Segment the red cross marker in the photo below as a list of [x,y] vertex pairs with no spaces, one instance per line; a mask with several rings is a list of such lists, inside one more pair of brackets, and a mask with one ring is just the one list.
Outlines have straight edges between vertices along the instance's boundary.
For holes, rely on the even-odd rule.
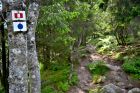
[[18,20],[26,21],[24,20],[26,20],[26,16],[25,11],[22,11],[12,10],[12,19],[13,21]]
[[15,18],[23,18],[23,13],[16,13],[14,14]]

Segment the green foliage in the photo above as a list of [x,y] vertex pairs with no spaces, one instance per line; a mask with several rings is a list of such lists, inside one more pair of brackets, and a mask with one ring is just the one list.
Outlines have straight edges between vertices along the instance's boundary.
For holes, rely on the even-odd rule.
[[68,91],[68,90],[70,87],[69,83],[67,82],[69,81],[66,81],[62,82],[58,82],[57,86],[58,84],[58,89],[63,91],[64,92]]
[[[72,37],[70,33],[71,31],[71,26],[70,28],[71,23],[79,14],[78,12],[74,11],[68,11],[65,6],[65,4],[70,0],[64,0],[56,1],[52,0],[54,1],[48,1],[50,2],[42,1],[46,3],[44,3],[40,10],[40,16],[38,21],[37,36],[37,45],[39,45],[39,49],[38,50],[40,55],[39,60],[45,65],[47,65],[43,67],[47,67],[53,69],[57,69],[56,64],[54,68],[51,68],[50,65],[52,63],[58,63],[62,64],[66,62],[67,63],[69,55],[70,55],[71,51],[71,47],[75,39],[75,38]],[[69,8],[69,5],[68,6]]]
[[74,72],[72,78],[69,82],[70,85],[76,85],[78,82],[78,76],[76,72]]
[[114,55],[112,57],[117,60],[121,61],[124,60],[124,55],[120,52],[114,52]]
[[85,48],[87,47],[84,46],[82,46],[78,48],[78,52],[80,57],[84,57],[88,54]]
[[93,75],[105,75],[109,70],[109,69],[105,64],[103,61],[97,61],[95,62],[94,62],[88,65],[89,70],[90,70]]
[[101,53],[107,53],[105,54],[109,53],[107,54],[113,53],[111,52],[117,49],[117,42],[114,36],[107,36],[104,38],[99,38],[98,43],[96,45],[98,49],[98,52]]
[[78,81],[77,73],[74,72],[71,80],[67,79],[69,78],[70,68],[69,66],[61,64],[52,64],[52,66],[48,69],[50,70],[41,71],[41,78],[43,82],[44,80],[44,83],[42,83],[42,93],[63,93],[67,91],[70,87],[72,85],[76,85]]
[[3,89],[4,88],[0,86],[0,93],[5,93]]
[[140,58],[139,57],[135,57],[131,58],[130,57],[126,59],[125,58],[125,62],[122,67],[123,67],[124,71],[136,78],[139,79],[140,79]]
[[50,86],[47,86],[41,90],[41,93],[57,93],[55,89],[54,88]]
[[[92,63],[91,62],[88,66],[88,69],[91,71],[92,75],[92,79],[93,81],[92,82],[96,84],[101,83],[107,78],[104,76],[109,70],[109,69],[105,64],[103,61],[96,61]],[[93,93],[94,93],[94,92],[93,91]]]
[[65,67],[67,68],[64,68],[60,70],[55,71],[51,70],[47,70],[42,73],[42,80],[44,80],[48,83],[46,84],[52,84],[60,81],[67,80],[68,79],[69,71],[69,67]]
[[[37,37],[37,41],[39,57],[40,64],[41,68],[42,80],[44,80],[48,83],[42,85],[45,92],[44,86],[47,86],[47,93],[58,93],[63,93],[68,90],[69,86],[77,84],[78,80],[77,74],[75,73],[70,81],[68,81],[68,76],[70,72],[70,68],[68,65],[68,59],[76,44],[78,44],[76,48],[80,56],[85,56],[87,55],[86,51],[82,50],[85,47],[79,45],[86,45],[87,43],[91,43],[97,47],[98,52],[104,54],[114,56],[115,59],[127,60],[130,56],[134,56],[139,55],[139,43],[135,41],[139,41],[139,24],[135,21],[135,17],[140,16],[140,5],[139,7],[140,2],[138,0],[132,1],[134,0],[54,0],[46,1],[42,0],[42,5],[40,11],[40,16],[38,22],[38,26],[36,35]],[[104,62],[95,62],[88,65],[89,70],[93,73],[93,79],[100,82],[105,77],[102,77],[108,70]],[[137,78],[139,75],[135,65],[133,65],[139,62],[125,62],[124,67],[126,72],[133,73]],[[135,45],[125,46],[122,48],[117,45],[118,44],[117,35],[119,40],[123,37],[126,41],[124,42],[127,44],[133,44]],[[123,28],[119,32],[115,32],[118,26],[119,30],[122,26]],[[129,64],[133,64],[130,66]]]
[[[85,47],[79,45],[85,45],[88,43],[92,44],[96,46],[99,53],[114,56],[115,59],[124,60],[123,69],[128,73],[137,78],[140,78],[140,59],[133,56],[140,56],[140,47],[139,49],[140,44],[139,40],[140,32],[140,22],[139,18],[140,14],[140,0],[41,0],[40,15],[38,21],[38,25],[36,35],[37,47],[40,64],[41,76],[42,81],[47,82],[41,87],[43,88],[42,93],[62,93],[66,92],[71,85],[77,84],[78,80],[77,73],[74,72],[72,79],[68,82],[68,77],[70,72],[69,59],[71,53],[75,48],[74,44],[78,44],[76,48],[79,56],[82,57],[87,55],[87,53],[84,49]],[[101,80],[102,76],[108,71],[108,68],[106,67],[104,62],[99,61],[91,63],[87,66],[92,73],[94,78],[97,82]],[[125,46],[119,47],[118,42],[122,37],[126,40],[125,42]],[[117,27],[122,30],[117,33]],[[3,90],[0,86],[0,93],[2,93]],[[117,40],[116,36],[122,36]],[[131,59],[130,57],[135,57]],[[78,60],[76,59],[75,63]]]

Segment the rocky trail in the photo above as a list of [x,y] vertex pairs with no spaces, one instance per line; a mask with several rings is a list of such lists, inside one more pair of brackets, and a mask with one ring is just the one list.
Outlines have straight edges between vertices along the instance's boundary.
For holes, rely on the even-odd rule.
[[[79,64],[79,65],[76,70],[77,74],[78,72],[78,77],[79,81],[77,85],[70,88],[70,90],[66,93],[140,93],[140,81],[133,80],[123,71],[121,67],[122,63],[123,62],[116,61],[105,56],[100,55],[96,53],[92,53],[85,57],[80,59]],[[104,60],[106,62],[106,66],[111,70],[105,75],[105,79],[101,80],[103,81],[98,83],[97,84],[93,83],[92,76],[90,72],[87,68],[87,65],[92,62],[96,61],[98,60]],[[101,90],[102,88],[102,92],[99,92],[97,91],[99,87],[100,87]]]

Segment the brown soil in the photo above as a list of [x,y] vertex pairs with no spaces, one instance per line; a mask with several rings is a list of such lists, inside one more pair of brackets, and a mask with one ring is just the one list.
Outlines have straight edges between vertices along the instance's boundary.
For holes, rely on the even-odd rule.
[[[135,88],[135,87],[140,88],[140,81],[133,80],[122,70],[121,66],[123,62],[117,61],[114,60],[106,56],[103,56],[96,53],[93,53],[87,56],[88,57],[81,58],[79,62],[79,66],[76,69],[77,74],[78,72],[78,77],[79,81],[77,85],[78,86],[75,86],[71,87],[69,91],[66,93],[88,93],[89,90],[94,88],[98,86],[103,86],[108,84],[111,83],[120,87],[121,88],[126,90],[126,91],[130,89]],[[99,84],[93,84],[92,82],[92,78],[91,74],[87,68],[86,66],[90,63],[96,60],[103,60],[108,64],[112,66],[118,67],[121,69],[116,70],[112,70],[108,72],[106,76],[106,80],[103,83]]]

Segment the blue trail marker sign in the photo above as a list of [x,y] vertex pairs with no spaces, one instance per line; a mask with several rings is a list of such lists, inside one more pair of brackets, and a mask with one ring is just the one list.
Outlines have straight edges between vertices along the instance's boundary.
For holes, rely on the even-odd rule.
[[13,27],[13,31],[15,32],[22,31],[24,31],[22,32],[27,31],[27,26],[26,19],[26,15],[25,11],[13,10],[12,11],[12,15]]
[[26,22],[13,22],[13,30],[14,32],[21,31],[27,31],[27,26]]

